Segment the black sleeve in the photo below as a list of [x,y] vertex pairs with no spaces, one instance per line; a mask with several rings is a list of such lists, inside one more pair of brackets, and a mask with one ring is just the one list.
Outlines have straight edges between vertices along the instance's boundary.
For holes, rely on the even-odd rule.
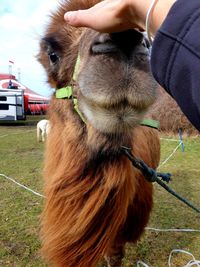
[[156,34],[153,44],[151,58],[151,68],[154,77],[161,86],[174,98],[181,108],[184,113],[196,128],[200,131],[200,0],[177,0],[169,12],[169,13],[161,27]]

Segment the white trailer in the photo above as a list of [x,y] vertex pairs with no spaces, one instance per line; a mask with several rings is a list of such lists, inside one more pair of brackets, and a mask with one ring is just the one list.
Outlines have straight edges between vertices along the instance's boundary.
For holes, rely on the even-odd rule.
[[25,117],[24,98],[24,91],[19,89],[15,90],[16,89],[0,89],[0,120],[9,121],[23,120],[27,117]]

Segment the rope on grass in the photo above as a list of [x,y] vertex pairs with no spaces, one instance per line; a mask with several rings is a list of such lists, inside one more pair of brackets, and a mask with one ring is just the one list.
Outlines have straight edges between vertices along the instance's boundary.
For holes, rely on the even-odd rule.
[[170,155],[159,165],[157,169],[158,169],[169,161],[170,158],[175,154],[178,149],[182,144],[182,140],[176,147]]
[[175,229],[162,229],[156,228],[146,227],[145,230],[159,232],[182,232],[191,233],[193,232],[200,233],[200,228],[199,230],[197,229],[180,229],[182,228],[177,229],[173,228]]
[[170,267],[172,266],[171,264],[171,260],[173,253],[179,253],[186,254],[192,257],[192,260],[191,260],[185,265],[182,267],[188,267],[195,266],[200,267],[200,260],[196,260],[194,256],[191,253],[184,250],[177,249],[173,249],[175,250],[172,250],[169,256],[168,262],[168,266]]
[[175,142],[179,142],[181,141],[177,139],[165,138],[160,138],[160,140],[169,141]]
[[137,260],[137,264],[136,267],[140,267],[141,265],[145,267],[149,267],[149,265],[148,265],[142,261],[140,259],[138,262]]
[[11,181],[20,187],[38,196],[44,198],[44,196],[37,192],[33,190],[22,184],[21,184],[14,179],[5,175],[6,174],[1,174],[0,172],[0,176],[4,177],[5,178],[10,181]]
[[[200,267],[200,260],[195,259],[195,258],[192,253],[189,252],[184,250],[179,249],[175,249],[171,251],[168,259],[168,267],[172,267],[172,255],[175,253],[180,253],[188,255],[192,257],[192,259],[185,265],[182,267],[191,267],[193,266]],[[151,267],[142,261],[137,261],[137,265],[135,266],[139,267],[142,266],[147,267]]]

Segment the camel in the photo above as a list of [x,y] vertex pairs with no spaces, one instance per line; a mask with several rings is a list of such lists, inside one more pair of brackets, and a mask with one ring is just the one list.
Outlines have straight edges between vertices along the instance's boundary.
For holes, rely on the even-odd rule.
[[120,33],[108,34],[101,33],[88,29],[77,29],[65,24],[63,17],[65,12],[71,10],[86,9],[99,1],[73,0],[62,2],[56,11],[51,14],[51,20],[40,43],[40,50],[38,59],[45,69],[47,74],[49,84],[57,90],[52,97],[49,109],[49,116],[51,127],[46,146],[44,169],[44,192],[45,196],[44,207],[41,217],[41,235],[42,245],[41,252],[45,261],[52,266],[63,267],[95,267],[104,257],[108,267],[121,267],[125,251],[125,244],[129,242],[136,243],[141,236],[148,222],[153,203],[153,193],[152,184],[146,180],[143,174],[133,166],[128,158],[123,152],[122,147],[129,147],[133,154],[154,169],[158,166],[160,158],[160,146],[158,130],[141,123],[145,117],[146,112],[156,99],[156,84],[150,73],[148,46],[143,34],[134,29]]

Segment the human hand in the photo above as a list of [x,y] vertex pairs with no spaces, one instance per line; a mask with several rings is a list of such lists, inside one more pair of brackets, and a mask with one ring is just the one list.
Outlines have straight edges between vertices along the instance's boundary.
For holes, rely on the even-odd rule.
[[104,0],[89,9],[85,10],[80,10],[71,12],[67,12],[64,17],[67,23],[73,26],[78,27],[88,27],[100,32],[117,32],[133,28],[141,28],[138,16],[134,9],[133,0]]
[[[64,18],[68,24],[77,27],[86,27],[91,28],[99,32],[117,32],[134,28],[145,30],[146,15],[153,0],[104,0],[95,5],[89,9],[84,10],[72,11],[65,13]],[[157,0],[154,8],[151,14],[151,21],[149,30],[153,36],[161,25],[168,13],[171,7],[175,2],[177,0]]]

